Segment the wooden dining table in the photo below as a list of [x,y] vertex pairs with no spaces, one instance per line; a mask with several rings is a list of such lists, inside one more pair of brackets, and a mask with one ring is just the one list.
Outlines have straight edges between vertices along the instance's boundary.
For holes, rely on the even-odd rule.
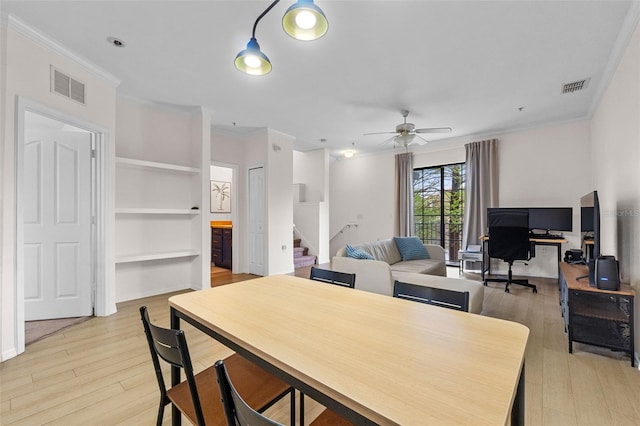
[[[358,424],[401,425],[485,425],[524,424],[524,359],[529,330],[521,324],[309,280],[282,274],[172,296],[169,300],[172,328],[178,328],[182,319],[289,383],[312,398]],[[174,368],[171,379],[174,384],[180,381],[180,371]]]

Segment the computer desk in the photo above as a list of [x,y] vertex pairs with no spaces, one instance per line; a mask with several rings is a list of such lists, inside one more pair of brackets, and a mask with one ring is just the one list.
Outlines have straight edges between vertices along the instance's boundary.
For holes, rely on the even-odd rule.
[[[557,250],[557,264],[559,265],[562,260],[561,256],[562,244],[569,242],[564,238],[555,239],[541,238],[530,238],[530,242],[534,243],[535,246],[554,246]],[[491,263],[488,254],[487,246],[489,239],[488,235],[483,235],[479,238],[483,246],[483,258],[481,268],[481,278],[484,283],[485,272],[491,275]],[[558,283],[560,278],[560,268],[558,265]],[[486,269],[484,264],[488,265]]]

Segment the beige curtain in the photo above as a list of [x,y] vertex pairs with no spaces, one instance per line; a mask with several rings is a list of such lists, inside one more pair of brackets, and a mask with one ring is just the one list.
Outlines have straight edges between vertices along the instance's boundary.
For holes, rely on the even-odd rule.
[[415,230],[413,212],[414,207],[413,200],[413,153],[409,152],[395,155],[395,170],[396,174],[395,181],[395,204],[396,208],[394,232],[396,236],[414,236]]
[[480,244],[479,236],[486,233],[486,212],[488,207],[498,207],[498,179],[497,146],[499,142],[495,139],[470,143],[465,145],[466,155],[466,182],[464,224],[462,246],[465,250],[469,244]]

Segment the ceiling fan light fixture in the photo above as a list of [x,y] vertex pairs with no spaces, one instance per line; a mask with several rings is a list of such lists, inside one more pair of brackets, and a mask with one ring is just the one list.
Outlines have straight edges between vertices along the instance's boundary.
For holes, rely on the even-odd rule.
[[401,146],[405,147],[411,144],[416,135],[411,133],[403,133],[396,137],[396,143]]
[[298,0],[295,4],[289,7],[285,13],[282,20],[282,24],[284,31],[292,37],[299,40],[309,41],[318,39],[325,35],[328,30],[328,21],[323,11],[318,6],[314,4],[313,0]]
[[236,68],[240,71],[250,75],[263,75],[267,74],[271,71],[272,66],[267,56],[261,52],[260,47],[256,39],[253,36],[248,43],[247,48],[238,53],[234,62]]

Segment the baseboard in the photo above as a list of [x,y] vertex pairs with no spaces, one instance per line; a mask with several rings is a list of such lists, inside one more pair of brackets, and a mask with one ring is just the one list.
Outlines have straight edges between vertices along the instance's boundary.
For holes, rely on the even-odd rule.
[[8,350],[3,352],[1,355],[0,363],[1,362],[3,362],[9,359],[16,357],[18,354],[16,348],[12,348]]

